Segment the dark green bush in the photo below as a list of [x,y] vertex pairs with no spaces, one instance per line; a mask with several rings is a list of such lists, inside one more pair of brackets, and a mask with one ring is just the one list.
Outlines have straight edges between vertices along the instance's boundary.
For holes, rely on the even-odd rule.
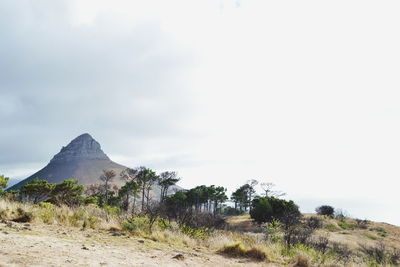
[[315,209],[318,215],[320,215],[333,216],[335,211],[335,209],[331,206],[327,205],[324,205],[320,206]]
[[298,206],[292,201],[288,201],[280,199],[273,197],[260,197],[253,200],[252,204],[252,208],[250,212],[250,215],[253,220],[259,223],[271,222],[276,220],[280,221],[283,225],[292,225],[298,223],[301,215]]

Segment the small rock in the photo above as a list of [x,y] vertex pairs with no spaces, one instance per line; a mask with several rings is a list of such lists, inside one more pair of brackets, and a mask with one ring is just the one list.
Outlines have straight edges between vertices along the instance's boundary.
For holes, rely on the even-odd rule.
[[87,250],[89,250],[89,248],[88,248],[84,245],[83,244],[82,249]]
[[178,254],[173,257],[171,258],[179,260],[184,260],[184,258],[185,258],[183,254]]
[[146,241],[142,240],[138,240],[139,243],[144,243]]

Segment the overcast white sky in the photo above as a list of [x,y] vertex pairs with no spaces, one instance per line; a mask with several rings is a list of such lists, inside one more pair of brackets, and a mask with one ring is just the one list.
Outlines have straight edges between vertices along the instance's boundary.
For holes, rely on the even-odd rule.
[[399,203],[400,151],[400,30],[399,1],[230,1],[226,0],[176,1],[102,1],[98,0],[54,1],[18,1],[6,0],[0,2],[0,122],[0,173],[16,178],[26,177],[45,165],[60,148],[81,133],[88,132],[101,143],[104,151],[115,161],[132,167],[146,165],[158,170],[177,170],[182,177],[181,187],[190,187],[201,184],[219,184],[232,191],[249,179],[273,182],[299,204],[303,211],[312,211],[319,204],[330,204],[345,210],[352,216],[387,222],[400,225]]

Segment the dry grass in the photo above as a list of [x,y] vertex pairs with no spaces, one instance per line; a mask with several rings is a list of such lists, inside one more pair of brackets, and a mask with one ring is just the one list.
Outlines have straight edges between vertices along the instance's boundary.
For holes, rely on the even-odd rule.
[[261,250],[258,248],[253,247],[249,249],[245,248],[242,244],[238,243],[236,243],[229,245],[225,246],[221,249],[218,252],[223,255],[236,258],[238,257],[247,258],[258,261],[263,261],[267,259],[266,253]]
[[302,245],[285,248],[282,242],[267,240],[264,234],[260,232],[261,227],[253,223],[248,215],[232,217],[228,219],[230,231],[216,230],[200,238],[184,232],[174,223],[165,228],[155,224],[154,230],[150,233],[145,218],[139,217],[132,218],[129,226],[125,227],[126,218],[106,211],[93,205],[72,208],[64,206],[58,207],[48,203],[34,205],[4,200],[0,200],[0,218],[7,221],[30,222],[37,224],[47,224],[74,227],[81,229],[111,230],[115,232],[138,237],[150,240],[146,244],[161,249],[168,247],[185,248],[211,253],[218,252],[226,257],[241,257],[257,261],[266,261],[278,265],[309,266],[313,265],[322,266],[347,266],[358,265],[366,259],[360,252],[361,245],[369,247],[375,246],[380,242],[384,242],[387,248],[400,248],[400,228],[388,224],[371,222],[364,228],[347,227],[350,225],[356,225],[356,220],[346,219],[341,222],[333,218],[320,217],[325,225],[335,225],[339,230],[333,232],[323,227],[315,232],[316,237],[325,235],[331,243],[336,242],[349,248],[354,254],[348,262],[341,261],[339,256],[336,252],[322,253],[310,247]]
[[114,216],[111,216],[101,209],[92,205],[73,208],[63,206],[61,207],[55,206],[49,203],[42,203],[37,205],[25,204],[27,203],[14,202],[0,199],[0,219],[14,221],[23,222],[22,220],[29,222],[49,224],[54,224],[77,227],[97,229],[109,229],[112,227],[119,227],[120,223],[118,218]]

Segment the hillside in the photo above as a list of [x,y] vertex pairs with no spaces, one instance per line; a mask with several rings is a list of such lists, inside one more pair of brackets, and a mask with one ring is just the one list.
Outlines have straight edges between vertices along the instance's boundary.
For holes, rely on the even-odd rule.
[[[128,217],[100,209],[94,206],[88,206],[75,208],[57,207],[50,205],[31,205],[0,200],[0,266],[157,266],[161,264],[165,266],[379,266],[373,255],[368,255],[366,249],[383,247],[386,259],[399,262],[400,236],[400,227],[384,223],[368,222],[364,224],[348,218],[338,219],[319,216],[323,226],[313,234],[313,238],[327,237],[329,241],[327,251],[323,253],[315,248],[301,245],[288,249],[266,237],[265,228],[253,223],[248,215],[227,217],[227,224],[224,230],[214,230],[206,234],[200,230],[183,231],[173,225],[167,227],[160,220],[151,232],[147,231],[148,223],[146,217],[137,217],[127,225]],[[241,256],[240,250],[248,248],[266,256],[261,259],[254,256]],[[239,251],[226,253],[228,248],[238,243]],[[304,218],[308,218],[315,215],[305,214]],[[27,218],[30,222],[21,222]],[[388,264],[385,266],[398,266]]]

